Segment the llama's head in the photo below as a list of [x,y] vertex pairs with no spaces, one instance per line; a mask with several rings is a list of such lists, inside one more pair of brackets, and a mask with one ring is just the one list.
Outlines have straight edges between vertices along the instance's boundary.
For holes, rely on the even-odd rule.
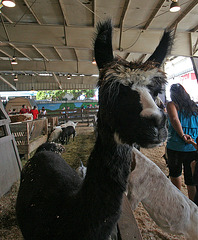
[[131,144],[136,143],[143,147],[153,147],[165,141],[167,137],[166,120],[166,116],[163,110],[159,109],[155,102],[155,99],[162,89],[166,81],[165,73],[159,69],[167,53],[172,41],[169,32],[165,32],[163,37],[155,51],[149,59],[144,63],[132,62],[128,62],[120,58],[113,58],[112,41],[112,30],[111,21],[108,20],[104,23],[98,25],[98,32],[95,41],[94,47],[96,60],[100,73],[98,85],[99,87],[99,102],[100,108],[98,117],[101,124],[109,129],[117,142]]

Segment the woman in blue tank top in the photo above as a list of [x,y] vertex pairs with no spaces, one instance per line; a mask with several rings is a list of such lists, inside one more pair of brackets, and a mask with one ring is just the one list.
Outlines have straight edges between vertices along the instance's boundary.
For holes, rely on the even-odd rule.
[[181,84],[172,84],[170,91],[172,101],[167,104],[167,108],[169,125],[168,130],[169,134],[167,144],[167,150],[169,173],[170,177],[173,184],[181,190],[182,182],[181,178],[182,170],[182,166],[184,169],[184,176],[185,184],[187,185],[188,195],[191,200],[194,200],[196,189],[193,182],[192,177],[192,173],[190,165],[192,161],[196,159],[196,150],[193,145],[188,143],[193,140],[195,141],[198,136],[198,108],[195,102],[191,99],[189,95],[186,91]]

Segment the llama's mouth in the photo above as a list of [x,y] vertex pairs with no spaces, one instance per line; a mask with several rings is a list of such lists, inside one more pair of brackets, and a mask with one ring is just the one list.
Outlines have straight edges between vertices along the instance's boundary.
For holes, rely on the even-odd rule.
[[136,143],[142,147],[145,148],[152,148],[158,146],[163,143],[167,140],[168,132],[167,133],[167,128],[165,127],[159,129],[155,127],[151,127],[153,128],[149,128],[145,131],[142,131],[141,134],[137,140]]
[[140,147],[147,148],[153,148],[161,145],[163,142],[159,141],[160,142],[151,143]]
[[149,142],[145,143],[140,143],[137,145],[140,145],[140,147],[147,148],[153,148],[161,145],[164,141],[154,141],[156,142],[152,142],[148,143]]

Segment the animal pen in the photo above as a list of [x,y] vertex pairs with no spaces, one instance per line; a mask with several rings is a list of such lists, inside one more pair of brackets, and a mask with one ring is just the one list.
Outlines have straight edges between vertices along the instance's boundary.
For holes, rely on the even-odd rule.
[[20,176],[21,166],[20,158],[18,152],[16,144],[14,137],[11,133],[9,125],[10,121],[10,120],[5,110],[1,101],[0,102],[0,151],[1,155],[0,164],[0,197],[6,193],[10,188],[14,182],[18,180]]
[[69,121],[69,120],[72,121],[82,123],[87,123],[88,125],[91,123],[95,124],[96,120],[96,117],[98,112],[98,108],[89,108],[85,109],[76,109],[62,110],[58,110],[48,111],[46,116],[47,118],[55,116],[59,118],[58,119],[59,123],[63,123]]
[[24,154],[26,159],[30,159],[30,153],[37,149],[40,145],[46,142],[48,137],[48,120],[46,117],[45,119],[41,119],[32,121],[19,122],[15,123],[11,123],[10,126],[11,132],[13,133],[16,140],[17,145],[19,153],[20,154]]

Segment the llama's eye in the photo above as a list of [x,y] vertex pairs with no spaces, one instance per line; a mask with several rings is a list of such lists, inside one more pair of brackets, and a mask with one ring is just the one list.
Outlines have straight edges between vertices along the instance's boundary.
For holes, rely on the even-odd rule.
[[157,86],[154,86],[150,85],[149,87],[150,93],[154,100],[155,100],[159,93],[160,95],[161,92],[161,87],[159,86],[155,87]]
[[150,90],[150,94],[155,101],[156,96],[157,98],[158,93],[151,88]]
[[156,98],[160,92],[159,91],[155,91],[153,94],[154,98]]
[[133,83],[130,82],[129,85],[130,89],[131,87],[132,89]]
[[152,97],[154,101],[156,100],[157,96],[158,95],[155,96],[154,94]]

